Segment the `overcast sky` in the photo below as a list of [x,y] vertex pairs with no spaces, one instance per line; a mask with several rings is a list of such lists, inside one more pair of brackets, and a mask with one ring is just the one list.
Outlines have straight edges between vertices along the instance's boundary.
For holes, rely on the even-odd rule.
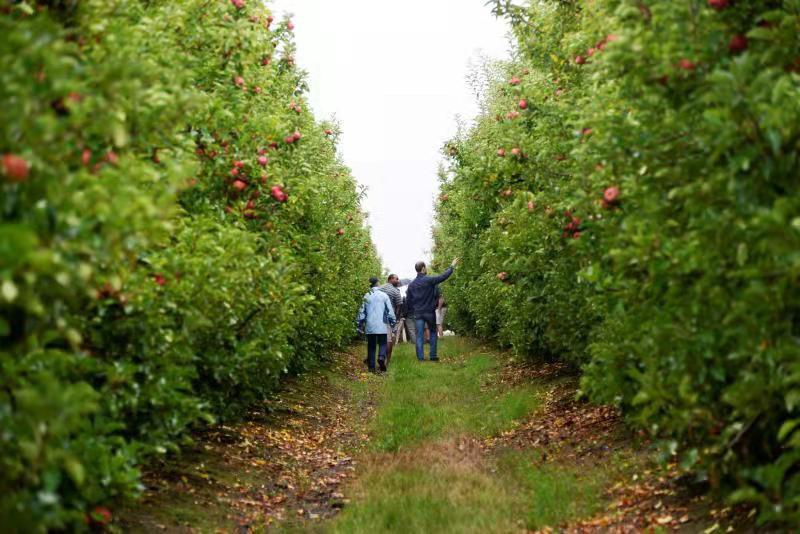
[[441,159],[440,148],[456,132],[456,114],[470,121],[478,111],[477,104],[466,79],[471,63],[479,63],[482,56],[498,59],[506,57],[509,48],[506,23],[494,18],[483,0],[415,0],[393,1],[359,0],[275,0],[267,2],[277,14],[292,13],[298,49],[296,56],[299,67],[309,73],[311,107],[320,120],[335,115],[343,130],[340,145],[345,162],[352,169],[357,180],[368,187],[365,208],[369,212],[373,236],[386,268],[405,277],[413,274],[413,264],[420,259],[429,259],[433,205],[438,188],[437,169]]

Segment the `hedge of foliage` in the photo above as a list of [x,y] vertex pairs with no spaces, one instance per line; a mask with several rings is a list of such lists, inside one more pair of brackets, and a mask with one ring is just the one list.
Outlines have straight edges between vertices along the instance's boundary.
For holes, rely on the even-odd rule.
[[444,147],[450,163],[443,180],[435,237],[437,258],[463,257],[463,265],[448,292],[451,316],[460,328],[536,357],[558,357],[584,367],[583,389],[592,400],[620,405],[632,423],[650,431],[698,477],[726,490],[732,499],[758,503],[762,520],[800,522],[800,158],[800,0],[535,0],[523,6],[494,1],[496,12],[511,19],[519,51],[491,92],[476,125]]
[[219,417],[228,417],[269,393],[287,372],[297,371],[353,338],[352,320],[364,290],[364,277],[381,270],[360,206],[360,191],[336,154],[334,126],[317,123],[305,107],[303,74],[294,68],[291,20],[275,21],[263,3],[250,0],[57,0],[4,2],[0,8],[0,155],[0,525],[21,532],[84,528],[109,521],[108,504],[139,491],[137,465],[178,448],[188,428]]

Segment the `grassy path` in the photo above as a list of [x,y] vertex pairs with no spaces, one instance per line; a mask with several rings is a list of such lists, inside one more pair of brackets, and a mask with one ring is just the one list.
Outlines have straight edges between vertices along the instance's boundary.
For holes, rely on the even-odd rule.
[[148,487],[144,501],[122,512],[120,525],[125,532],[331,532],[340,533],[413,532],[507,532],[684,530],[689,532],[724,531],[728,511],[712,510],[707,498],[688,495],[676,468],[656,469],[650,449],[634,444],[611,408],[589,406],[574,400],[578,379],[557,364],[525,366],[467,339],[447,338],[440,347],[441,363],[417,363],[410,344],[397,347],[388,374],[376,376],[363,372],[361,348],[342,356],[333,367],[307,374],[239,424],[219,427],[199,437],[195,447],[178,460],[162,464],[144,479]]
[[375,395],[378,408],[369,426],[371,442],[356,483],[352,486],[354,502],[329,527],[336,532],[512,532],[562,522],[578,515],[592,513],[600,508],[601,487],[595,473],[581,475],[570,469],[538,469],[533,466],[541,459],[539,451],[510,446],[501,451],[491,449],[492,438],[513,429],[517,422],[525,420],[539,408],[549,385],[541,383],[508,383],[501,358],[465,340],[448,339],[441,349],[442,364],[416,362],[410,346],[399,347],[391,373],[380,383],[370,382],[360,384],[360,395]]

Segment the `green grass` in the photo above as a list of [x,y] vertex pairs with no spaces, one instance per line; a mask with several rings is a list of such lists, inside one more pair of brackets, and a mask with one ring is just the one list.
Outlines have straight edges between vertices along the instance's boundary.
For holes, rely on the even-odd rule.
[[509,452],[499,458],[497,463],[500,477],[517,487],[522,498],[520,506],[524,513],[526,527],[530,529],[559,525],[569,520],[584,517],[589,517],[600,511],[605,504],[603,490],[610,478],[608,471],[596,467],[589,469],[582,467],[553,464],[536,465],[530,452]]
[[481,469],[456,467],[443,465],[413,465],[393,466],[387,469],[375,465],[360,483],[358,501],[355,505],[347,508],[334,524],[331,530],[338,533],[413,532],[417,533],[438,532],[507,532],[513,530],[515,524],[512,495],[502,482]]
[[500,362],[496,356],[480,352],[478,348],[467,341],[449,338],[440,343],[440,363],[417,362],[412,345],[402,344],[395,351],[390,371],[377,391],[378,411],[370,427],[373,449],[379,451],[395,451],[427,441],[465,434],[481,437],[493,435],[534,410],[539,405],[537,391],[533,386],[504,391],[496,386],[494,376]]

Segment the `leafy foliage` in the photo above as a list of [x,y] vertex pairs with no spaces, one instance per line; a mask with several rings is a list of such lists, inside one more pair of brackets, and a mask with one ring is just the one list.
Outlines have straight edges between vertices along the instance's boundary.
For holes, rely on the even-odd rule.
[[518,43],[518,57],[507,65],[507,79],[498,81],[476,126],[444,147],[451,161],[443,182],[436,233],[436,257],[464,256],[463,267],[448,296],[452,315],[461,327],[530,355],[562,358],[584,367],[583,389],[593,400],[621,405],[631,421],[661,438],[670,454],[679,454],[685,468],[731,492],[732,499],[758,502],[763,520],[800,521],[800,461],[798,353],[800,194],[796,178],[800,173],[800,4],[795,0],[728,1],[606,0],[567,2],[552,0],[519,5],[494,1],[495,12],[510,17]]
[[334,126],[317,123],[305,107],[303,74],[294,68],[291,23],[274,21],[267,8],[253,1],[89,1],[83,2],[7,2],[0,9],[0,53],[4,67],[0,75],[0,192],[0,523],[24,532],[82,528],[111,520],[105,504],[138,491],[138,466],[149,458],[177,449],[190,426],[220,417],[229,417],[268,394],[287,372],[300,370],[349,340],[365,274],[381,269],[365,223],[355,182],[336,154]]

